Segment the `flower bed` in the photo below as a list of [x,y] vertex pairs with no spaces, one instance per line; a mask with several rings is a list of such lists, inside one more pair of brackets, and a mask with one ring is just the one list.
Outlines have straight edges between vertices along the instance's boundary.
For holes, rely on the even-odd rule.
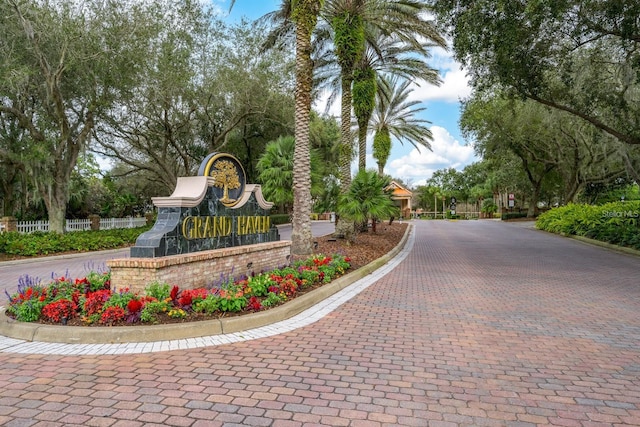
[[315,255],[307,260],[277,270],[241,278],[227,278],[206,288],[180,290],[180,286],[163,283],[150,283],[142,294],[134,293],[127,289],[111,290],[109,273],[91,273],[84,278],[72,280],[62,277],[46,285],[31,283],[28,278],[21,281],[15,294],[9,296],[9,303],[6,310],[7,315],[19,321],[69,325],[104,326],[169,323],[211,319],[223,316],[258,311],[282,304],[289,299],[341,276],[350,268],[350,259],[341,255]]

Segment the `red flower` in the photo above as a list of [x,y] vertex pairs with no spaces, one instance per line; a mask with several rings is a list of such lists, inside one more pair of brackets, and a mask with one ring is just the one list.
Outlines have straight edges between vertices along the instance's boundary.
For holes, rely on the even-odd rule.
[[175,301],[179,292],[179,287],[176,285],[174,285],[171,290],[170,294],[170,298]]
[[208,294],[208,290],[205,288],[198,288],[196,289],[186,289],[182,291],[181,296],[182,297],[186,296],[190,296],[192,300],[203,300],[207,298]]
[[285,293],[288,297],[292,297],[296,294],[298,289],[298,285],[296,281],[292,279],[286,279],[288,280],[284,280],[280,283],[280,287],[281,291]]
[[101,291],[92,292],[88,294],[85,303],[85,310],[88,316],[97,313],[101,311],[104,304],[111,296],[111,290],[99,290]]
[[77,308],[76,304],[69,300],[65,299],[60,299],[60,300],[50,303],[44,306],[42,310],[42,316],[46,319],[55,322],[60,322],[64,319],[69,319],[73,317]]
[[249,300],[247,305],[247,309],[250,310],[254,311],[258,311],[262,309],[262,305],[260,301],[254,296],[252,296]]
[[276,294],[280,292],[280,288],[277,286],[272,285],[268,287],[268,292],[276,293]]
[[184,292],[183,294],[178,300],[179,305],[184,307],[186,306],[190,306],[192,303],[192,297],[190,293]]
[[133,299],[128,302],[127,307],[129,313],[136,313],[141,310],[143,306],[142,302],[136,299]]
[[124,319],[125,315],[125,311],[121,308],[116,306],[109,307],[102,313],[100,321],[101,323],[111,325],[116,322]]

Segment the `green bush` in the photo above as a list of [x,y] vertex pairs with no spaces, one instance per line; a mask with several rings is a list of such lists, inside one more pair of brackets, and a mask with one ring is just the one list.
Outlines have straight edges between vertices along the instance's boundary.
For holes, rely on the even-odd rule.
[[138,236],[152,227],[149,226],[135,228],[93,231],[81,231],[62,234],[53,232],[36,232],[27,234],[15,232],[0,233],[0,253],[19,256],[36,256],[75,251],[91,251],[120,248],[134,244]]
[[640,249],[640,200],[631,202],[613,202],[597,206],[572,204],[552,209],[540,215],[536,222],[536,228],[559,234],[582,236],[617,245]]
[[193,304],[193,311],[201,313],[211,314],[219,310],[220,310],[220,304],[221,298],[217,295],[209,295],[204,299]]
[[506,212],[501,215],[501,219],[504,220],[516,219],[521,218],[526,218],[527,216],[527,212]]
[[497,212],[498,210],[498,206],[496,205],[492,199],[485,199],[482,205],[481,212],[488,214],[493,214]]
[[170,297],[171,287],[168,283],[158,282],[159,281],[154,281],[147,287],[146,291],[146,295],[154,298],[160,301],[163,301]]
[[290,218],[288,214],[272,214],[274,215],[270,215],[270,218],[271,224],[275,225],[286,224],[290,222]]
[[157,321],[157,316],[159,313],[168,312],[172,306],[166,301],[162,300],[163,301],[151,301],[146,303],[143,308],[141,312],[141,321],[147,323],[153,323]]

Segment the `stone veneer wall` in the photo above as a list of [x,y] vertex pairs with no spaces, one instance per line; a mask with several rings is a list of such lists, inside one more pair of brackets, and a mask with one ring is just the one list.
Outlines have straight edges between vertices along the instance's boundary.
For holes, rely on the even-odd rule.
[[289,263],[291,241],[277,241],[272,242],[226,248],[158,258],[129,258],[108,260],[107,265],[111,270],[111,285],[117,289],[128,287],[131,291],[142,293],[145,287],[154,281],[176,285],[183,289],[193,289],[219,282],[221,276],[231,275],[235,277],[280,267]]

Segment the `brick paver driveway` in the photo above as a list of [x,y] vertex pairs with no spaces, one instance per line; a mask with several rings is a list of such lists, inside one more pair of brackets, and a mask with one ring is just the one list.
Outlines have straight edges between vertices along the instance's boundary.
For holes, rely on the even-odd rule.
[[392,425],[413,426],[467,425],[512,426],[548,425],[579,426],[640,425],[640,260],[516,225],[489,221],[415,222],[415,241],[410,255],[393,271],[317,323],[275,337],[193,350],[114,356],[19,355],[0,352],[0,424],[4,426],[137,426],[141,425],[204,426],[229,425],[282,426],[323,425],[366,426]]

